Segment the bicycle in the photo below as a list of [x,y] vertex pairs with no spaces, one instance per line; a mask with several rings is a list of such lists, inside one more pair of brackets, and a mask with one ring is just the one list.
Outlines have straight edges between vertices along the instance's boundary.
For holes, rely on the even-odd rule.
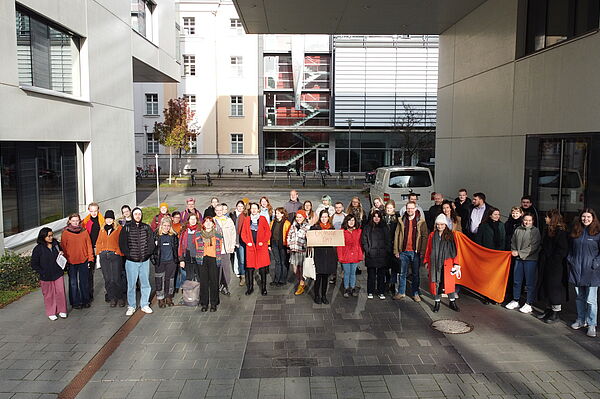
[[194,186],[196,182],[196,180],[194,172],[190,172],[190,180],[191,186]]
[[211,176],[210,175],[210,171],[207,171],[206,174],[206,178],[207,184],[208,186],[212,186],[213,185]]
[[306,172],[303,172],[302,175],[302,186],[305,187],[306,185]]
[[248,178],[251,178],[252,176],[251,165],[247,165],[245,166],[247,169]]
[[222,178],[224,167],[225,166],[221,166],[218,171],[218,178]]

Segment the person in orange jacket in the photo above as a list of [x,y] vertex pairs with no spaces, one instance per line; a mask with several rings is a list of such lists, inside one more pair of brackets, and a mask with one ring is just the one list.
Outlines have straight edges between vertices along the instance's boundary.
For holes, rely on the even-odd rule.
[[81,226],[81,220],[79,214],[75,213],[69,216],[68,223],[61,236],[61,246],[68,263],[69,287],[69,297],[71,305],[74,309],[89,308],[91,300],[89,282],[89,271],[94,265],[94,256],[90,237],[86,229]]
[[430,282],[430,291],[434,298],[434,303],[433,312],[440,311],[441,293],[446,293],[450,301],[448,306],[455,311],[459,311],[456,301],[455,288],[455,275],[460,272],[460,267],[458,264],[458,256],[454,233],[448,227],[446,217],[441,213],[435,220],[434,231],[429,234],[426,252],[424,260],[424,265],[428,269]]
[[[105,223],[104,217],[99,210],[99,205],[95,202],[91,202],[88,206],[88,213],[81,223],[88,233],[90,237],[92,248],[94,252],[94,261],[97,254],[96,249],[96,245],[100,230]],[[89,270],[88,278],[90,291],[90,300],[93,301],[94,291],[94,279],[95,267],[92,265]],[[104,299],[108,302],[108,297]]]
[[287,279],[287,271],[288,273],[286,250],[287,252],[287,235],[291,224],[288,219],[288,214],[284,207],[279,207],[275,209],[275,216],[270,224],[271,233],[270,248],[273,258],[275,268],[274,273],[274,278],[270,285],[273,286],[285,286]]
[[100,231],[96,245],[96,252],[98,256],[105,284],[106,295],[111,307],[116,307],[117,303],[121,307],[125,306],[124,288],[122,276],[123,264],[122,253],[119,247],[119,238],[122,227],[117,223],[115,223],[115,216],[113,210],[107,210],[104,217],[105,223],[103,227]]

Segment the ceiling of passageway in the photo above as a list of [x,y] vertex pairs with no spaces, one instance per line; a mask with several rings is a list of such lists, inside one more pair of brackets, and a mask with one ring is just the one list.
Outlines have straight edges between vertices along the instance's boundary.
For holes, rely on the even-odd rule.
[[233,0],[247,33],[308,34],[440,34],[487,0]]

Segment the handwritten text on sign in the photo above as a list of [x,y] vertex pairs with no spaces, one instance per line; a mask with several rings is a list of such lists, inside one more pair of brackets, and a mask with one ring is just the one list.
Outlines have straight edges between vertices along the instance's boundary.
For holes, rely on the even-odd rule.
[[338,246],[344,246],[345,244],[344,235],[343,230],[309,230],[307,233],[307,245],[310,247]]

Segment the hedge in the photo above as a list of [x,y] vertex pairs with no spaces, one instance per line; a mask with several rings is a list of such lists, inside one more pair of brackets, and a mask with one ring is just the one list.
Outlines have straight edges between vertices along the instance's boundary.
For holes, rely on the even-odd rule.
[[30,287],[39,287],[39,276],[33,270],[30,264],[31,260],[31,256],[24,256],[11,252],[6,252],[4,255],[0,256],[0,291],[7,291]]

